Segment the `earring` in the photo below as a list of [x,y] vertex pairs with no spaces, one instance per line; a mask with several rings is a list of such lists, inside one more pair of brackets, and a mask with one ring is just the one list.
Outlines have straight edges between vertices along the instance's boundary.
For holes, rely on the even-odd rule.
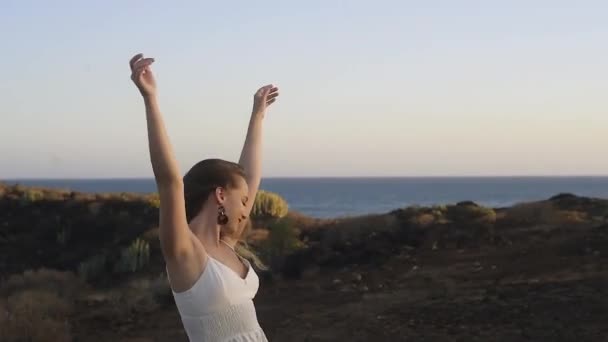
[[221,204],[218,208],[218,215],[217,220],[218,224],[223,225],[227,224],[228,222],[228,216],[226,215],[224,206],[221,206]]

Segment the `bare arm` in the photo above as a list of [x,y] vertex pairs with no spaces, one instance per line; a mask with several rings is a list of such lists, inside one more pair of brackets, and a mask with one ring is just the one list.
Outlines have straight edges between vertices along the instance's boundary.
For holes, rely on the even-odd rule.
[[254,96],[254,103],[252,112],[244,145],[240,156],[239,163],[245,170],[247,175],[247,181],[249,189],[249,199],[247,203],[247,216],[251,212],[257,191],[258,191],[261,180],[262,168],[262,145],[263,121],[266,110],[276,99],[279,95],[278,88],[270,84],[259,89]]
[[161,246],[164,256],[171,258],[177,256],[186,249],[191,247],[189,230],[186,219],[183,184],[167,133],[164,124],[156,96],[144,96],[148,134],[150,158],[160,199],[159,221]]
[[197,255],[205,252],[200,248],[195,249],[186,218],[183,183],[165,127],[157,100],[156,85],[150,66],[155,61],[150,58],[144,58],[140,53],[131,59],[132,79],[142,94],[145,103],[150,159],[160,199],[159,232],[162,251],[168,266],[172,281],[177,288],[187,287],[192,277],[196,279],[203,266]]

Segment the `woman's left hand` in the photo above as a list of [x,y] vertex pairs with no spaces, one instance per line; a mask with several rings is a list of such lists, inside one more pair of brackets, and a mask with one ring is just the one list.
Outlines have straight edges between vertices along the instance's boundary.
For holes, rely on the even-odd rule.
[[264,115],[267,108],[273,103],[274,103],[279,95],[279,88],[271,84],[262,87],[255,93],[254,98],[253,110],[253,114]]

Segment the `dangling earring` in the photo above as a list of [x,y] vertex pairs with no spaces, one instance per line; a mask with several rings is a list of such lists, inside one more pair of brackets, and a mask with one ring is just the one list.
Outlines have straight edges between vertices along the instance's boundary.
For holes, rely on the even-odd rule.
[[221,204],[218,208],[218,215],[217,220],[218,224],[223,225],[227,224],[228,222],[228,216],[226,215],[224,206],[221,206]]

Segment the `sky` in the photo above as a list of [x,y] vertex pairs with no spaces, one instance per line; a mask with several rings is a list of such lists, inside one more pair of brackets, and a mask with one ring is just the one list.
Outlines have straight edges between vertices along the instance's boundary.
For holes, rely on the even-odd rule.
[[337,1],[333,0],[287,1],[26,1],[0,0],[0,178],[88,178],[151,177],[144,109],[140,95],[129,79],[128,59],[138,51],[157,60],[153,67],[158,83],[160,105],[182,174],[198,160],[214,157],[237,161],[247,128],[254,91],[270,82],[280,87],[280,98],[269,110],[264,121],[263,171],[264,177],[608,175],[608,3],[604,1],[467,1]]

